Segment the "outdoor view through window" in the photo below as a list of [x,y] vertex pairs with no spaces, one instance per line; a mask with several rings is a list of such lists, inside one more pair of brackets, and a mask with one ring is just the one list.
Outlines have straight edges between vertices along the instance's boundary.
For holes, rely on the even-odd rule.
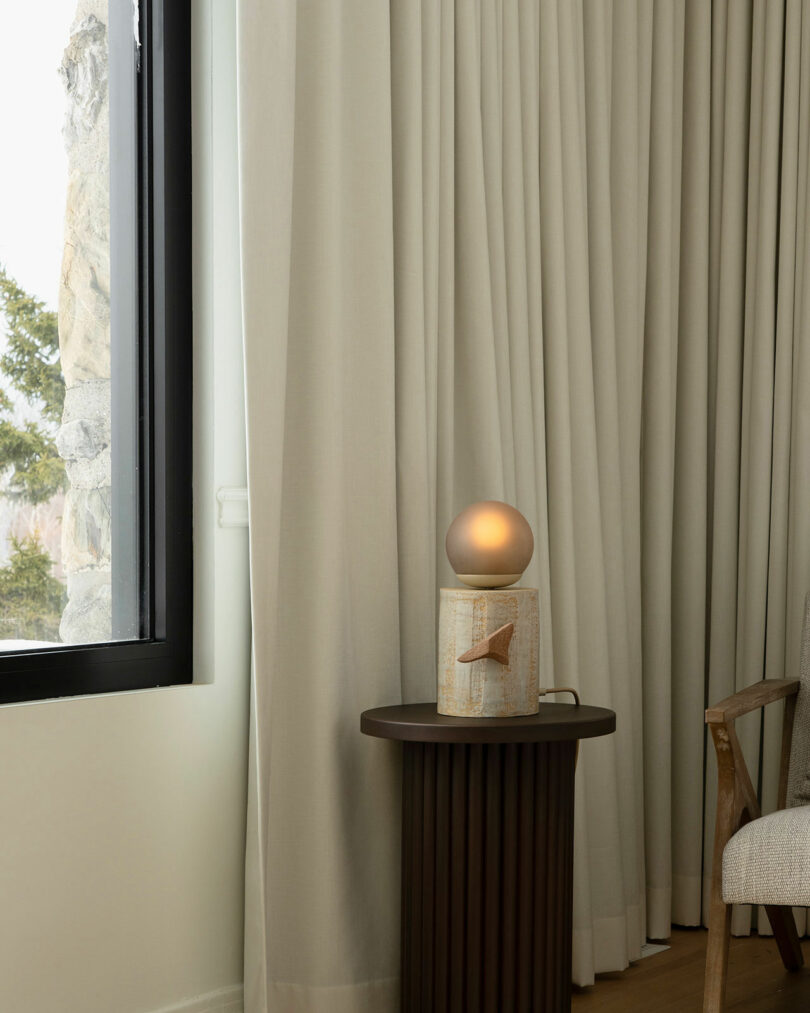
[[110,115],[107,0],[0,0],[0,85],[5,96],[3,157],[0,161],[0,651],[135,638],[137,625],[123,631],[113,618],[114,490],[111,360]]

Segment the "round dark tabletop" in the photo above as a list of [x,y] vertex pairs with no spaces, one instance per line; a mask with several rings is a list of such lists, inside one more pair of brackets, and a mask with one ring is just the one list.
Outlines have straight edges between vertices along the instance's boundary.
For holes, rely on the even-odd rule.
[[383,707],[365,711],[361,716],[361,730],[365,735],[407,741],[457,743],[495,743],[561,741],[601,736],[614,732],[616,725],[615,712],[605,708],[583,705],[556,703],[540,703],[538,714],[503,718],[470,718],[439,715],[435,702]]

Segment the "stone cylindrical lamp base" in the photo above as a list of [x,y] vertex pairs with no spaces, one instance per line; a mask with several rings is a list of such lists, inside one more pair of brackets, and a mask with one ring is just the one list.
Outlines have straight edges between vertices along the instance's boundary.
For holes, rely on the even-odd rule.
[[[437,710],[440,714],[470,717],[502,717],[535,714],[539,708],[538,668],[539,636],[538,591],[531,588],[486,590],[473,588],[440,588]],[[508,623],[514,624],[514,631],[509,647],[508,665],[492,658],[483,658],[470,662],[458,662],[460,656]]]

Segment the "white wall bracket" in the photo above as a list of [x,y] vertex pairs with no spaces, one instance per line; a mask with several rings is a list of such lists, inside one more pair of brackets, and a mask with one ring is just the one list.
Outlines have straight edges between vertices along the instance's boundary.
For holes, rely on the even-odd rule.
[[222,487],[217,490],[216,498],[219,505],[218,512],[218,526],[222,528],[247,528],[249,524],[248,493],[246,488],[234,487]]

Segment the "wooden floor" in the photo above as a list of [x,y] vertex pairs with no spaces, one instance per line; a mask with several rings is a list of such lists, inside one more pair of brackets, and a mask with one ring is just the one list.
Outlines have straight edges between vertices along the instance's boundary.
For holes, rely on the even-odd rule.
[[[674,930],[668,951],[641,960],[623,972],[599,975],[594,987],[574,990],[572,1013],[701,1013],[707,932],[701,929]],[[727,1013],[808,1013],[810,1009],[810,951],[810,941],[802,941],[806,966],[798,973],[789,973],[784,970],[773,939],[753,936],[731,940],[727,1002]]]

